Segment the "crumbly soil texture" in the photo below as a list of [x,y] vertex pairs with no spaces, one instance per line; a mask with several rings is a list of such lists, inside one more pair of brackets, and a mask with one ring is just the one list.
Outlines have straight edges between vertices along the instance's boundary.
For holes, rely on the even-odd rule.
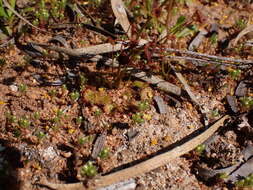
[[[8,21],[4,19],[4,29],[9,24],[8,32],[1,31],[0,66],[0,189],[27,190],[45,190],[49,187],[39,185],[41,178],[53,183],[65,184],[91,180],[94,175],[102,175],[128,167],[158,154],[163,150],[198,130],[209,126],[225,114],[232,116],[209,141],[183,156],[175,159],[161,167],[133,178],[131,189],[175,190],[180,189],[237,189],[236,180],[230,181],[218,176],[206,175],[206,173],[233,166],[240,162],[241,166],[253,156],[252,152],[248,151],[249,157],[245,157],[245,150],[252,146],[253,132],[253,78],[252,63],[248,64],[217,60],[213,58],[203,62],[191,59],[179,52],[166,52],[166,47],[240,60],[252,60],[252,30],[241,37],[237,43],[232,43],[240,32],[253,24],[253,4],[249,1],[202,0],[188,1],[150,1],[124,1],[132,31],[132,38],[127,37],[120,24],[116,24],[110,1],[78,1],[68,2],[63,9],[59,9],[63,16],[59,17],[48,10],[58,1],[44,1],[44,7],[39,3],[22,0],[17,0],[15,10],[32,23],[47,32],[39,31],[28,25],[13,14],[13,18]],[[93,59],[71,56],[37,46],[31,43],[41,43],[68,48],[81,48],[106,43],[114,44],[123,41],[130,43],[129,49],[101,54],[105,59],[94,61]],[[151,84],[133,76],[127,71],[128,67],[135,68],[175,85],[183,90],[180,95],[166,92]],[[46,21],[34,13],[26,11],[30,7],[37,11],[44,9],[49,11],[49,17]],[[138,40],[142,38],[150,41],[145,46],[137,47]],[[103,63],[108,59],[112,60],[111,64],[118,62],[119,67],[112,67]],[[253,172],[240,173],[241,180]],[[177,73],[185,77],[186,85],[179,79]],[[195,40],[202,30],[206,32],[200,39]],[[103,30],[95,30],[87,25],[95,27]],[[191,93],[185,88],[188,84]],[[87,169],[90,162],[93,167]],[[204,168],[206,172],[201,172],[200,168]],[[176,60],[173,56],[182,58]],[[195,58],[206,59],[200,56]]]

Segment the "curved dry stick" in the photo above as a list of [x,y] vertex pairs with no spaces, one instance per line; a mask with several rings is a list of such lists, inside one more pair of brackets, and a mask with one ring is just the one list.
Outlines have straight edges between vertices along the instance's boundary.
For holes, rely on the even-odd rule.
[[205,141],[210,137],[223,125],[224,121],[230,118],[228,115],[225,115],[210,127],[200,134],[191,140],[168,151],[152,158],[142,162],[136,165],[116,172],[108,175],[99,177],[91,181],[91,182],[87,188],[81,183],[67,184],[54,184],[47,181],[43,180],[40,184],[56,190],[86,190],[84,189],[92,190],[103,187],[129,179],[148,172],[166,164],[171,160],[175,158],[183,155],[192,150],[197,146]]

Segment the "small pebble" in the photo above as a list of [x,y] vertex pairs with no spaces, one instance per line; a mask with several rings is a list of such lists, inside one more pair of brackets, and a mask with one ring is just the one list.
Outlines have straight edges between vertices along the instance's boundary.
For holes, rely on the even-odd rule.
[[9,87],[11,91],[16,92],[18,91],[18,86],[16,85],[10,85]]

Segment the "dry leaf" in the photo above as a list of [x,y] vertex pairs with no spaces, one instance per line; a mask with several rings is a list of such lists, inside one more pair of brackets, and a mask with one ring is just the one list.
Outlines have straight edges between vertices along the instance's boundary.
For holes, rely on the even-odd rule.
[[118,22],[119,22],[123,29],[125,31],[129,38],[131,37],[131,26],[129,21],[127,15],[124,4],[122,0],[111,0],[111,4],[113,12]]

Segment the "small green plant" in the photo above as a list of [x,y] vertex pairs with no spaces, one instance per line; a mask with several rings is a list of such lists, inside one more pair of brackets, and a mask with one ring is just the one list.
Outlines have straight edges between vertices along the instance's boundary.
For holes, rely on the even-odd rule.
[[100,116],[102,114],[102,110],[98,108],[94,111],[95,116]]
[[57,90],[53,89],[48,92],[49,96],[54,97],[57,95]]
[[56,124],[60,123],[61,120],[63,116],[65,116],[63,111],[59,109],[57,109],[56,112],[56,114],[51,120],[52,123]]
[[37,110],[35,113],[34,111],[33,117],[36,121],[37,120],[40,118],[40,114]]
[[35,135],[37,136],[39,140],[43,139],[46,135],[44,132],[40,131]]
[[240,101],[242,105],[242,106],[248,109],[252,107],[253,105],[253,98],[251,97],[243,97],[239,99],[241,100]]
[[236,80],[240,77],[241,73],[241,70],[239,69],[231,69],[230,68],[229,73],[232,79]]
[[19,129],[15,129],[13,133],[13,135],[17,138],[21,136],[21,131]]
[[138,105],[138,110],[140,111],[144,111],[149,109],[150,107],[149,102],[146,100],[142,100],[144,101],[140,101]]
[[79,125],[82,123],[83,119],[83,117],[82,116],[78,116],[76,119],[76,123]]
[[88,80],[85,76],[84,74],[80,74],[79,77],[79,82],[80,90],[83,90],[85,86],[85,84],[86,84]]
[[41,0],[39,3],[39,8],[35,13],[35,17],[36,17],[34,21],[33,22],[34,25],[40,25],[38,24],[45,25],[47,23],[48,23],[49,16],[50,16],[44,0]]
[[78,100],[80,96],[79,92],[75,91],[77,92],[74,92],[70,93],[70,97],[72,101],[77,101]]
[[82,145],[86,143],[91,142],[94,140],[94,136],[92,135],[88,135],[90,136],[80,137],[78,139],[78,144]]
[[244,179],[237,181],[235,185],[238,187],[243,188],[252,188],[253,186],[253,173],[250,174]]
[[219,110],[217,109],[215,109],[211,111],[211,115],[214,119],[214,117],[218,117],[220,114],[219,115]]
[[200,155],[204,152],[206,147],[205,146],[204,144],[202,144],[198,145],[195,149],[195,151],[196,151],[198,155]]
[[243,29],[247,26],[247,21],[245,19],[241,18],[236,21],[236,26],[240,29],[242,30]]
[[12,115],[10,112],[6,112],[8,113],[5,113],[7,120],[11,123],[17,123],[18,120],[16,116]]
[[213,33],[210,38],[210,41],[212,45],[217,44],[218,39],[218,35],[215,33]]
[[107,159],[108,158],[110,153],[110,149],[107,147],[106,147],[102,149],[98,156],[102,159]]
[[138,113],[132,115],[132,119],[135,123],[140,124],[144,123],[145,121],[143,118],[143,114],[138,112]]
[[[2,0],[0,0],[0,17],[1,21],[3,20],[7,22],[3,24],[0,24],[0,28],[5,34],[10,35],[11,35],[12,31],[10,27],[12,25],[14,17],[15,16],[12,11],[11,11],[6,8],[4,8]],[[15,9],[16,1],[17,0],[11,0],[9,1],[8,1],[10,5],[13,9]]]
[[51,7],[50,12],[52,16],[56,19],[58,19],[62,20],[64,18],[64,14],[65,8],[67,4],[67,0],[54,0],[52,1],[51,2]]
[[81,172],[80,172],[82,176],[94,177],[97,173],[97,169],[93,164],[91,161],[89,161],[81,168]]
[[19,91],[21,92],[25,92],[27,89],[27,85],[23,84],[20,84],[18,87]]
[[224,179],[228,178],[229,175],[228,174],[224,172],[225,173],[219,173],[218,176],[219,179]]
[[26,117],[23,117],[19,119],[18,123],[20,126],[21,127],[25,128],[29,127],[31,123]]

